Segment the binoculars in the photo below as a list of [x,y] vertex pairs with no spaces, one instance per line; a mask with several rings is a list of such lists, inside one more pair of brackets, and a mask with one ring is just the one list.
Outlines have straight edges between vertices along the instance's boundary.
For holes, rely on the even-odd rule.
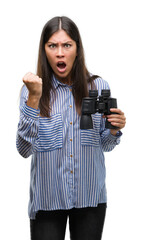
[[[89,90],[89,97],[87,97],[83,98],[82,104],[81,115],[80,125],[80,129],[92,129],[93,127],[93,123],[92,119],[91,114],[100,113],[104,114],[105,115],[115,114],[117,113],[110,112],[110,108],[117,108],[117,102],[116,98],[111,98],[110,95],[110,90],[102,90],[100,96],[98,96],[98,90]],[[112,129],[118,129],[118,127],[111,125],[111,123],[106,120],[105,125],[105,128]]]

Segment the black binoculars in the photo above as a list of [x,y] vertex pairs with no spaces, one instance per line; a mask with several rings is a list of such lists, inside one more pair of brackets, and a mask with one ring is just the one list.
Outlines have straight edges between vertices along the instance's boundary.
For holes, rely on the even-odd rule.
[[[89,97],[87,97],[83,98],[82,105],[81,116],[80,125],[80,129],[92,129],[93,127],[93,123],[92,119],[91,114],[100,113],[104,114],[105,115],[115,114],[117,113],[110,112],[110,108],[117,108],[117,102],[116,98],[111,98],[110,95],[110,90],[102,90],[100,96],[98,96],[98,90],[89,90]],[[106,117],[105,128],[112,129],[118,129],[118,127],[111,125],[111,123],[107,121],[107,119]]]

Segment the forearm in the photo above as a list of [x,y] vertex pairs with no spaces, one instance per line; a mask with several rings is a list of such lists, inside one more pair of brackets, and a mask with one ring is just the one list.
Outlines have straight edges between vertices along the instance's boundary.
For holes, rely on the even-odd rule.
[[37,110],[28,106],[25,104],[21,109],[20,120],[18,126],[16,142],[17,149],[20,154],[24,157],[27,157],[31,155],[33,150],[33,147],[36,141],[38,134],[39,112],[39,110]]
[[120,142],[120,138],[122,134],[121,132],[115,129],[106,129],[105,126],[105,119],[103,116],[101,119],[100,133],[101,143],[103,151],[108,152],[114,149],[116,145],[118,145]]
[[111,129],[110,128],[110,132],[113,136],[117,136],[116,135],[118,131],[119,130]]
[[112,151],[115,147],[117,145],[120,143],[120,138],[122,134],[120,131],[118,134],[113,135],[109,129],[105,129],[101,134],[101,142],[103,151],[107,152]]
[[39,100],[40,100],[38,97],[34,96],[32,96],[29,94],[27,102],[27,106],[32,107],[30,108],[38,109],[39,104]]
[[25,84],[27,88],[29,93],[27,102],[27,106],[32,107],[30,108],[38,109],[39,101],[42,95],[42,79],[38,77],[38,76],[34,74],[29,72],[30,73],[28,73],[23,77],[23,81]]

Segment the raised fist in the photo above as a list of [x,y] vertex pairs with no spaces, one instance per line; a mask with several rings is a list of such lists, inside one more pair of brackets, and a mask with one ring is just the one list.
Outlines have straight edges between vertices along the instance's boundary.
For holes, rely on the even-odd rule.
[[27,88],[28,88],[29,92],[29,96],[32,97],[39,99],[41,98],[42,92],[42,79],[38,77],[38,76],[34,74],[29,72],[30,73],[28,73],[23,77],[23,81]]

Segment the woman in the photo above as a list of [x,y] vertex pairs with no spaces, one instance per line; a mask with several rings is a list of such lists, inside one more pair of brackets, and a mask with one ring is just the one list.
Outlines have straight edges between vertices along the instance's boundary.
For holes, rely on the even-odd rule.
[[67,219],[69,216],[69,221],[70,235],[72,240],[101,239],[105,215],[107,198],[106,197],[105,176],[104,151],[110,151],[120,142],[121,130],[125,125],[125,117],[123,112],[119,109],[111,109],[115,114],[107,116],[109,122],[119,128],[111,130],[105,128],[105,119],[101,114],[97,113],[92,115],[93,121],[93,129],[85,130],[80,130],[80,119],[82,98],[89,95],[87,90],[97,88],[100,95],[102,89],[109,89],[108,83],[98,76],[92,76],[88,71],[85,65],[83,48],[79,32],[77,27],[73,21],[66,17],[56,17],[47,22],[43,29],[40,42],[37,71],[37,75],[28,72],[23,78],[24,86],[22,89],[20,105],[20,120],[18,125],[17,140],[17,148],[20,154],[26,158],[32,154],[30,191],[29,212],[31,232],[31,240],[58,239],[64,239]]

